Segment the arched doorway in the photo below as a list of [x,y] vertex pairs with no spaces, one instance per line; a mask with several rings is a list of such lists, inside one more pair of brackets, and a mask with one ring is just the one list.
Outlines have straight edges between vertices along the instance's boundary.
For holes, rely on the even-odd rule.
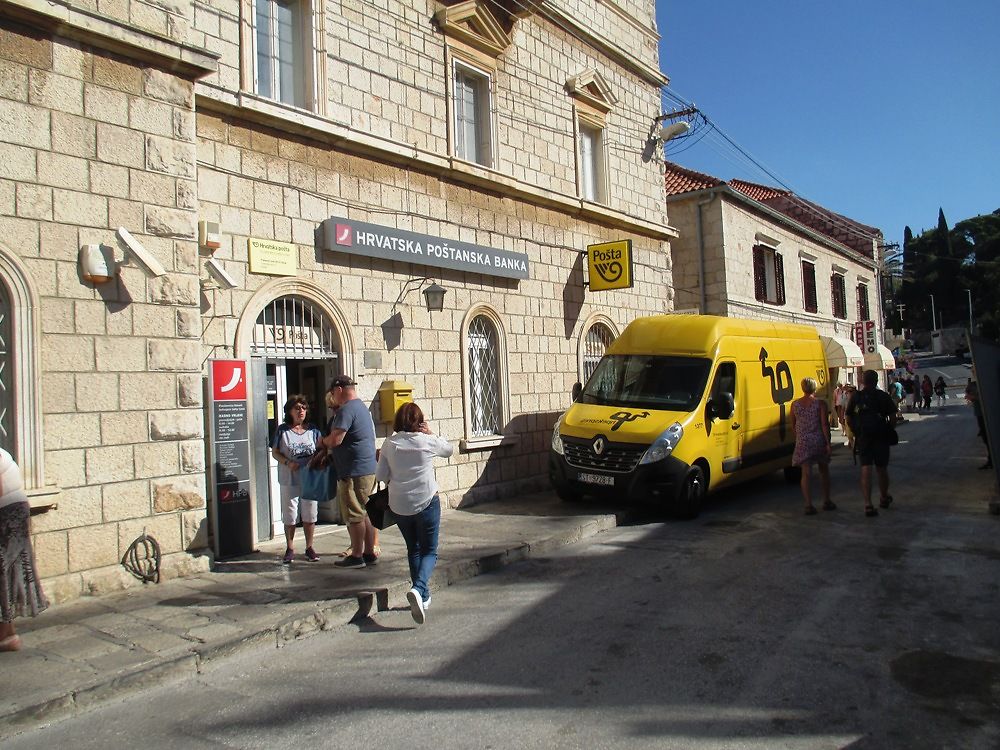
[[305,396],[310,406],[308,419],[322,429],[327,419],[325,396],[327,385],[338,374],[349,371],[350,338],[344,319],[332,302],[300,282],[291,287],[277,284],[259,303],[248,305],[237,333],[237,352],[249,360],[251,390],[252,472],[255,487],[256,541],[263,541],[282,533],[276,463],[271,455],[270,445],[277,428],[284,418],[283,406],[289,395],[300,394]]

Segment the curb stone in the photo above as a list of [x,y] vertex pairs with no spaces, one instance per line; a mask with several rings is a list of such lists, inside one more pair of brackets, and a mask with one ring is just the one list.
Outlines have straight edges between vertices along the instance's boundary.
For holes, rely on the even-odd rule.
[[[184,655],[165,658],[114,675],[34,704],[17,708],[0,715],[0,739],[5,739],[45,724],[69,718],[111,700],[128,697],[138,691],[202,674],[220,666],[229,658],[255,649],[276,648],[355,622],[368,616],[374,608],[384,612],[392,602],[402,602],[411,586],[407,580],[359,593],[355,598],[287,606],[299,610],[277,625],[252,630],[218,643],[195,645]],[[498,571],[511,564],[544,554],[612,529],[625,521],[630,514],[621,512],[592,518],[534,542],[516,542],[504,549],[468,559],[462,559],[439,566],[435,572],[436,582],[433,591],[488,573]]]

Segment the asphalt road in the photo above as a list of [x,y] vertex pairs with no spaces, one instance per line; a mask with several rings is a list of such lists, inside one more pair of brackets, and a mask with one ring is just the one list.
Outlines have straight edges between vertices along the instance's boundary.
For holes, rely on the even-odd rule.
[[775,475],[716,497],[694,522],[645,521],[436,593],[427,624],[415,628],[407,610],[398,610],[282,648],[244,654],[196,680],[166,686],[14,739],[5,748],[356,748],[1000,748],[999,518],[987,514],[986,501],[995,487],[993,475],[975,469],[983,460],[970,409],[952,400],[943,411],[903,424],[892,467],[896,504],[874,520],[863,517],[851,458],[841,449],[832,466],[839,510],[804,518],[797,490]]

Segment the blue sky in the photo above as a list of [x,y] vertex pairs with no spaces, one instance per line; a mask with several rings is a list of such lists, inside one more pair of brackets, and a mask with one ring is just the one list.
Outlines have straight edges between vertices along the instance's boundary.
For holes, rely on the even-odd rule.
[[[845,0],[841,2],[716,0],[710,3],[656,0],[661,46],[661,69],[671,78],[670,90],[693,102],[723,131],[801,196],[857,220],[882,229],[888,241],[901,242],[905,224],[916,232],[936,225],[939,205],[950,223],[1000,208],[1000,4],[997,0],[954,0],[950,4],[925,0]],[[691,136],[670,146],[676,163],[725,179],[740,178],[780,186],[755,168],[741,166],[742,159],[716,136],[706,136],[697,143]]]

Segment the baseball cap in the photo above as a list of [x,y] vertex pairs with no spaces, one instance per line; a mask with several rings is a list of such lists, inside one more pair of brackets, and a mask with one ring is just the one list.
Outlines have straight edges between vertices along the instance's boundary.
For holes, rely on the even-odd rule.
[[357,384],[350,376],[344,375],[340,375],[333,380],[330,387],[331,390],[337,387],[345,387],[356,386]]

